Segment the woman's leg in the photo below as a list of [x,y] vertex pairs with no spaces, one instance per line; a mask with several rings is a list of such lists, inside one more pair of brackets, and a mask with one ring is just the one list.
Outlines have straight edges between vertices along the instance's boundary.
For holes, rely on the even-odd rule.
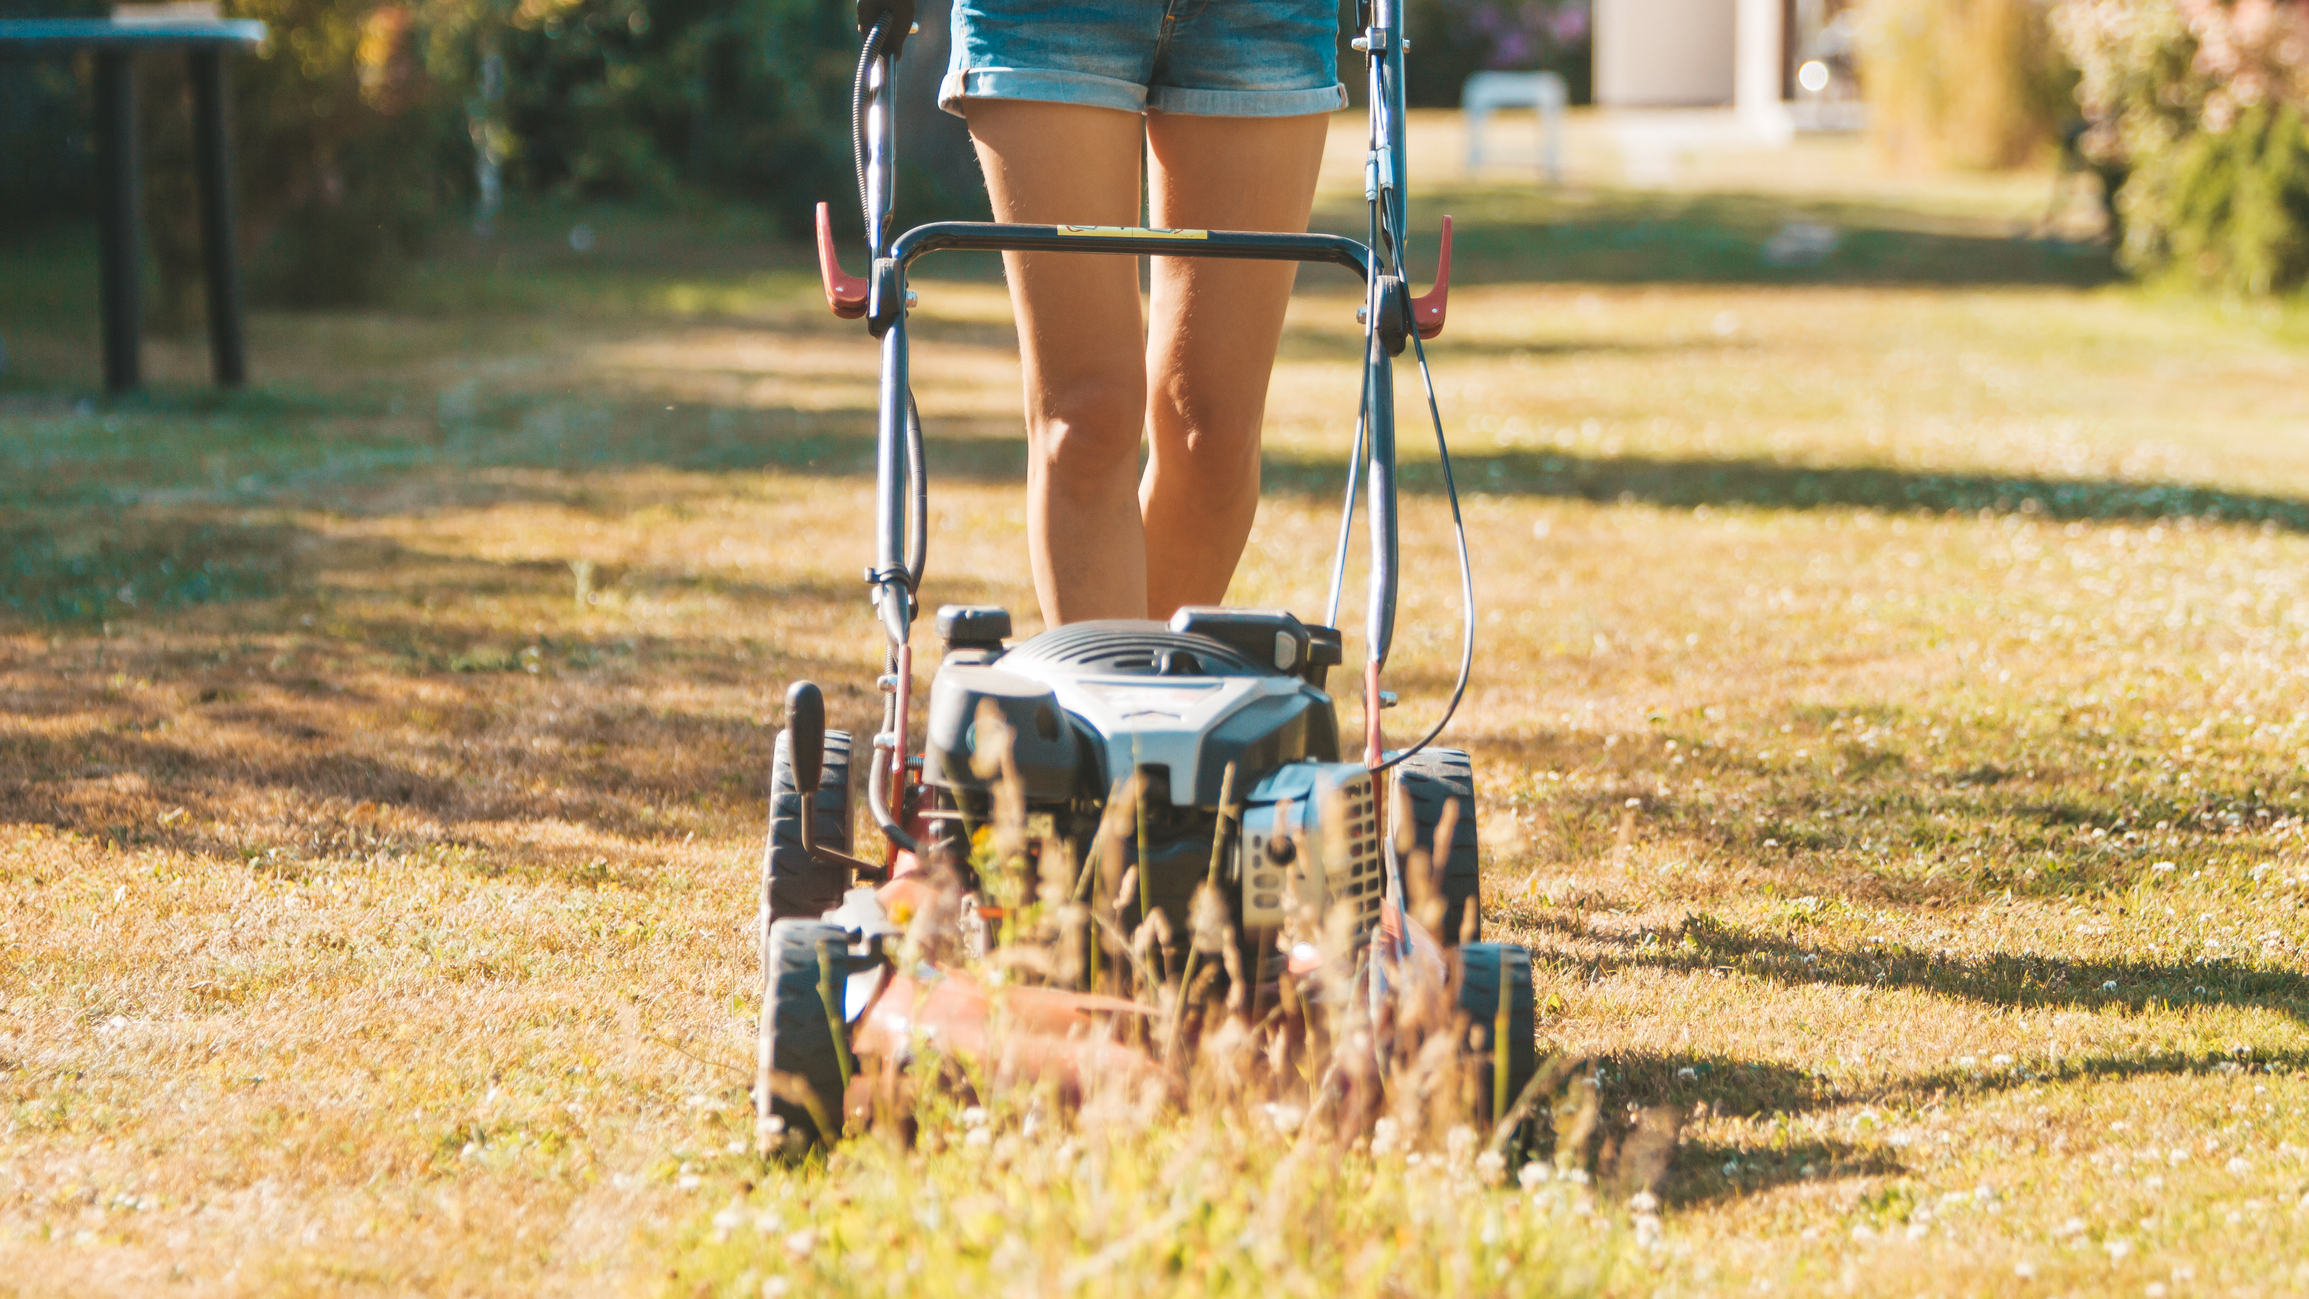
[[[1099,618],[1141,618],[1147,615],[1147,544],[1137,497],[1138,454],[1146,412],[1145,340],[1135,259],[1117,256],[1004,253],[1020,338],[1028,438],[1028,540],[1036,590],[1047,625]],[[1138,219],[1142,118],[1134,113],[1077,104],[972,98],[963,101],[998,221],[1046,224],[1136,225]]]
[[[1156,258],[1153,262],[1150,330],[1145,365],[1153,453],[1138,494],[1143,508],[1149,616],[1167,619],[1179,606],[1222,603],[1254,521],[1259,495],[1259,446],[1268,384],[1296,269],[1293,263]],[[1307,227],[1329,117],[1237,118],[1155,113],[1148,116],[1151,223],[1159,227],[1299,232]]]

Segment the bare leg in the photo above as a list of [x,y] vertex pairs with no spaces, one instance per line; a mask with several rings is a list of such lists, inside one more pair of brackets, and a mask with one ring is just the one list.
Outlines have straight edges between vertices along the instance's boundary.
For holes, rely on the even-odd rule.
[[[1259,454],[1265,399],[1296,268],[1292,263],[1155,258],[1153,262],[1150,334],[1146,364],[1152,455],[1139,491],[1144,517],[1144,547],[1155,558],[1148,573],[1148,614],[1165,619],[1181,605],[1222,603],[1255,518],[1259,494]],[[1307,227],[1329,116],[1227,118],[1156,113],[1147,117],[1151,157],[1150,222],[1159,227],[1299,232]]]
[[[1147,543],[1137,498],[1138,458],[1146,411],[1145,340],[1135,259],[1122,256],[1012,252],[1003,254],[1020,337],[1028,439],[1028,540],[1036,590],[1047,625],[1100,618],[1142,618],[1147,612]],[[998,221],[1049,224],[1136,225],[1140,191],[1141,119],[1137,114],[1081,105],[987,99],[964,102]]]

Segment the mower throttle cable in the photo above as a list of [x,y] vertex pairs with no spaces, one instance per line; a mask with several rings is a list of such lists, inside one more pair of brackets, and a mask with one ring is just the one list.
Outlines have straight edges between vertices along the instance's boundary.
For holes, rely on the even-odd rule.
[[[1470,679],[1476,631],[1476,621],[1471,565],[1464,521],[1440,410],[1421,335],[1416,327],[1407,331],[1418,364],[1436,438],[1443,477],[1454,528],[1463,608],[1463,631],[1460,661],[1452,694],[1441,717],[1416,743],[1397,751],[1373,769],[1375,775],[1388,770],[1413,757],[1437,739],[1455,715]],[[1394,256],[1397,274],[1403,273],[1405,244],[1382,214],[1377,224]],[[1356,464],[1350,464],[1348,507],[1351,511],[1357,481]],[[1366,356],[1371,334],[1378,327],[1377,312],[1372,310],[1366,323]],[[1362,420],[1359,415],[1356,457],[1360,458],[1363,443]],[[1338,571],[1343,578],[1345,551],[1343,544],[1338,554]],[[1370,384],[1366,376],[1365,389],[1367,404]]]
[[1437,440],[1442,471],[1454,527],[1463,607],[1463,633],[1460,662],[1453,691],[1441,718],[1417,743],[1401,750],[1380,764],[1376,771],[1388,770],[1423,750],[1438,737],[1456,713],[1470,679],[1476,631],[1476,621],[1472,575],[1466,532],[1438,403],[1422,342],[1414,330],[1412,338]]

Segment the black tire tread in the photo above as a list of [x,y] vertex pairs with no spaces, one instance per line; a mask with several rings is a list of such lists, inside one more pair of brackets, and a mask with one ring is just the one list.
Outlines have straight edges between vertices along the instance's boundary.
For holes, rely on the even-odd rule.
[[[1396,777],[1411,798],[1416,844],[1433,858],[1442,856],[1441,889],[1445,903],[1445,917],[1438,938],[1446,947],[1460,943],[1463,922],[1470,906],[1476,910],[1475,936],[1481,935],[1479,840],[1474,794],[1474,776],[1471,757],[1463,750],[1429,747],[1396,766]],[[1448,853],[1437,854],[1434,838],[1445,804],[1456,800],[1458,816]]]
[[[1529,952],[1520,945],[1472,942],[1459,947],[1462,969],[1460,1008],[1468,1017],[1470,1029],[1480,1029],[1483,1046],[1490,1048],[1503,986],[1508,997],[1508,1093],[1497,1105],[1500,1113],[1515,1102],[1538,1069],[1534,986]],[[1494,1074],[1487,1068],[1481,1069],[1478,1095],[1481,1116],[1495,1113],[1489,1098]]]
[[[766,922],[795,918],[815,920],[840,902],[851,881],[845,868],[820,861],[802,849],[800,820],[801,801],[794,787],[788,733],[782,730],[777,734],[771,776],[770,818],[763,870],[763,898]],[[814,805],[815,831],[819,845],[846,854],[851,851],[850,776],[851,739],[845,731],[826,731],[824,763]]]
[[[811,919],[783,919],[772,924],[766,944],[764,994],[760,1025],[757,1117],[782,1119],[787,1140],[810,1144],[839,1137],[842,1120],[841,1067],[834,1034],[820,989],[819,945],[831,943],[836,950],[835,979],[846,978],[848,934],[838,926]],[[835,1132],[823,1133],[808,1106],[778,1095],[771,1083],[777,1073],[804,1081]]]

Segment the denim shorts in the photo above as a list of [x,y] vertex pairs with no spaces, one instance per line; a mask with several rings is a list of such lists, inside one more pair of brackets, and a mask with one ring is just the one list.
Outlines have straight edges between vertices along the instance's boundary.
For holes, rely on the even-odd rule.
[[937,98],[941,107],[959,115],[963,99],[986,98],[1072,103],[1127,111],[1242,117],[1285,117],[1334,111],[1347,103],[1337,72],[1338,7],[1335,0],[953,0],[952,55]]

